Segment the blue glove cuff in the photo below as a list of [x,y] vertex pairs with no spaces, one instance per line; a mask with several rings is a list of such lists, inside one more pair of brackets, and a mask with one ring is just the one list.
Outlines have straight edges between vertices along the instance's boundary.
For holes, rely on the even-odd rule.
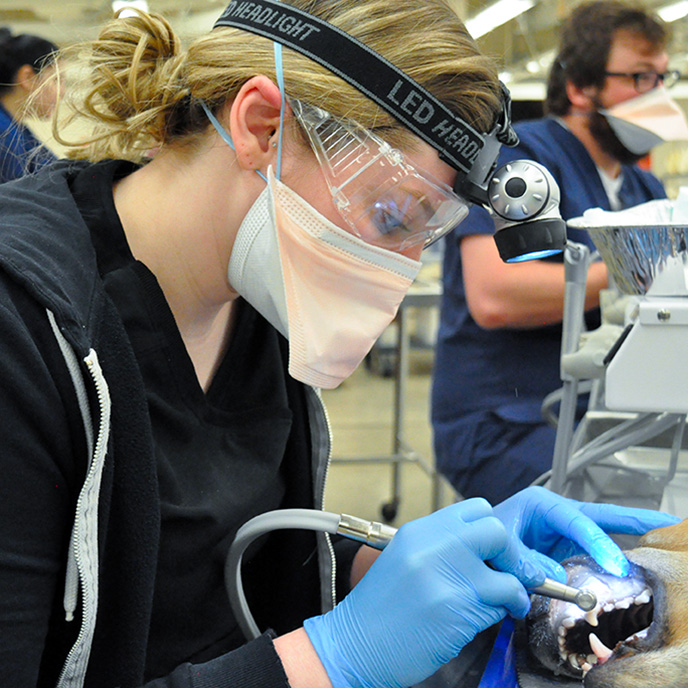
[[366,688],[364,683],[358,680],[354,682],[348,680],[338,664],[331,655],[332,652],[336,653],[336,640],[332,639],[331,630],[327,621],[327,614],[305,619],[303,626],[317,654],[321,661],[334,688]]

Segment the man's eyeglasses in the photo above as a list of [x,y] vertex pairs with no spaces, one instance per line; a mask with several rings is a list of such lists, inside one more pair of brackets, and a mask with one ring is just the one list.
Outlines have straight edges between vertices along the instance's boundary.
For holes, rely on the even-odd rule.
[[679,71],[674,70],[663,73],[659,73],[651,71],[643,72],[626,73],[620,72],[604,72],[605,76],[610,77],[623,77],[633,79],[634,88],[637,92],[642,94],[651,90],[662,84],[668,89],[675,85],[681,76]]

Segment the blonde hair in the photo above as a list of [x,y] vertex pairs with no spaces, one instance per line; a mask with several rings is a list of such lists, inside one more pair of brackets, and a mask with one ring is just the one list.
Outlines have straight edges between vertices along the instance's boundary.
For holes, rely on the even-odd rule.
[[[66,148],[70,157],[94,160],[109,158],[142,159],[149,150],[168,145],[193,145],[209,125],[200,103],[204,102],[215,112],[234,96],[248,79],[260,73],[275,80],[273,41],[233,28],[219,28],[193,41],[186,50],[166,20],[159,15],[139,13],[136,17],[117,18],[108,23],[95,41],[67,50],[60,63],[86,66],[87,84],[68,90],[69,117],[54,120],[54,136]],[[334,24],[371,47],[416,80],[452,110],[480,131],[490,130],[501,103],[496,65],[480,52],[460,20],[444,0],[308,0],[288,0],[290,4]],[[283,61],[286,94],[325,109],[338,117],[351,117],[367,128],[384,130],[383,137],[395,146],[411,145],[412,137],[407,129],[352,86],[308,58],[285,48]],[[90,135],[80,141],[66,140],[61,129],[76,118],[88,120]]]

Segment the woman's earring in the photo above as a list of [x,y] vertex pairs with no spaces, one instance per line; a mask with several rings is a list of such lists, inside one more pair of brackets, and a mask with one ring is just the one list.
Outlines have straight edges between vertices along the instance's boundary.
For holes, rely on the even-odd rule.
[[271,142],[272,147],[275,148],[279,145],[278,144],[276,141],[272,141],[274,142]]

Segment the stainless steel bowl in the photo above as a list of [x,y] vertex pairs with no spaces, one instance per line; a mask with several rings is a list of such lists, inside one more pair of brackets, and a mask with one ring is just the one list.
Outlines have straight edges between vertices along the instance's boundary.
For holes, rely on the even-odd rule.
[[681,256],[684,260],[688,260],[688,225],[619,226],[588,227],[578,226],[586,229],[605,263],[619,290],[625,294],[641,295],[646,293],[657,275],[664,269],[668,260],[673,257]]

